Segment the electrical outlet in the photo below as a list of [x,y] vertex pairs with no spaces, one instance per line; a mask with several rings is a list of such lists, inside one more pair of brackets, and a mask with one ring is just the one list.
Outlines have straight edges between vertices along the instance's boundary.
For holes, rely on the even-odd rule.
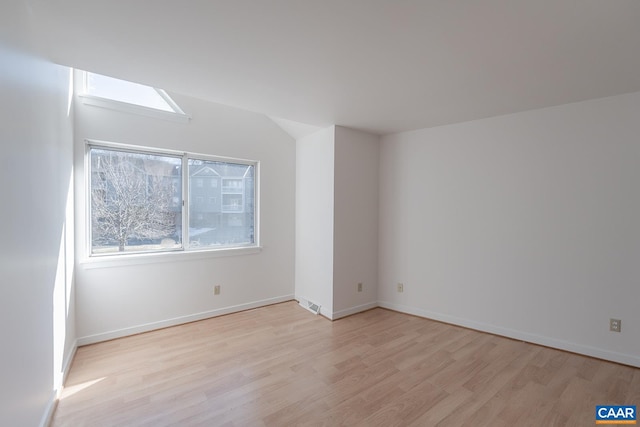
[[403,283],[398,283],[397,286],[397,292],[402,293],[403,291],[403,287],[404,289]]
[[214,295],[219,295],[220,293],[221,288],[220,285],[215,285],[214,288]]
[[611,318],[610,321],[610,331],[615,332],[621,332],[621,319],[615,319]]
[[361,282],[357,284],[357,290],[358,292],[362,292],[363,288],[363,284]]

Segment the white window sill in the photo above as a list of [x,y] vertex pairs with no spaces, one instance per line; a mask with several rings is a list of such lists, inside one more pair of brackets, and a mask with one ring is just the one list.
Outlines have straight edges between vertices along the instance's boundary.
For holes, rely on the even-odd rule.
[[260,253],[263,247],[257,246],[246,247],[202,250],[180,251],[175,251],[148,253],[133,253],[95,256],[91,257],[86,257],[80,261],[80,265],[85,269],[106,268],[119,267],[135,265],[187,261],[202,259],[232,256],[239,256]]
[[143,106],[108,99],[86,94],[78,94],[83,104],[98,107],[109,109],[122,112],[135,114],[182,123],[188,123],[191,117],[185,114],[160,110]]

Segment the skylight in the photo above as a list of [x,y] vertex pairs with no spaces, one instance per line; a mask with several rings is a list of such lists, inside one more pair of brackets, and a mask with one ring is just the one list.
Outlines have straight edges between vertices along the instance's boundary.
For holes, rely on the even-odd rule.
[[144,107],[162,111],[184,115],[184,113],[178,106],[163,90],[154,88],[150,86],[123,80],[89,72],[85,72],[85,94],[91,96],[125,103]]

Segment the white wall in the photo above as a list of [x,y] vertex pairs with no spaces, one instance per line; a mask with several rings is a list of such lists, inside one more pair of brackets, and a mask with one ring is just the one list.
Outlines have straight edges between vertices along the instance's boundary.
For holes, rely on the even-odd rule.
[[[296,265],[295,286],[296,298],[322,304],[322,314],[330,319],[335,319],[377,306],[378,183],[379,137],[359,131],[338,126],[333,126],[296,140]],[[363,283],[363,292],[357,292],[357,283]]]
[[72,265],[67,258],[73,259],[73,218],[66,218],[72,170],[72,119],[68,109],[70,69],[47,62],[37,54],[31,35],[28,8],[21,2],[7,1],[0,8],[0,139],[2,146],[0,157],[0,198],[2,205],[0,216],[2,243],[0,247],[0,362],[0,425],[18,427],[44,425],[52,411],[57,389],[61,383],[61,372],[73,353],[75,340]]
[[[381,147],[379,300],[382,306],[608,359],[640,366],[640,225],[640,142],[640,92],[460,124],[384,136]],[[622,333],[608,332],[609,317],[622,318]],[[396,293],[395,284],[404,281],[404,293]]]
[[295,294],[297,299],[310,300],[321,305],[322,314],[329,318],[333,318],[333,249],[334,209],[334,149],[335,127],[331,126],[304,137],[296,141],[296,204],[295,227],[296,234],[295,257]]
[[[77,325],[79,340],[82,344],[294,298],[295,141],[265,116],[172,93],[173,98],[193,118],[189,124],[180,123],[124,113],[78,103],[76,118],[76,141],[75,154],[77,197]],[[255,160],[260,161],[260,241],[263,249],[260,253],[235,256],[190,258],[186,257],[157,257],[157,262],[140,264],[108,266],[86,262],[84,184],[84,139],[91,139]],[[213,285],[221,285],[221,295],[213,296]]]
[[[333,317],[337,318],[377,306],[377,297],[378,275],[377,269],[378,253],[378,181],[379,159],[379,140],[378,136],[336,125],[335,132],[334,231],[333,266]],[[357,283],[363,283],[363,292],[357,292]]]

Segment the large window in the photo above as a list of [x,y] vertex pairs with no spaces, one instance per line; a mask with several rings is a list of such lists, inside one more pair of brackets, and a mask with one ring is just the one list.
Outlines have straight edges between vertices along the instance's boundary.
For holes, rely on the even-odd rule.
[[97,255],[185,250],[200,250],[256,246],[255,186],[257,162],[224,159],[187,153],[175,153],[88,142],[89,214],[90,255]]

